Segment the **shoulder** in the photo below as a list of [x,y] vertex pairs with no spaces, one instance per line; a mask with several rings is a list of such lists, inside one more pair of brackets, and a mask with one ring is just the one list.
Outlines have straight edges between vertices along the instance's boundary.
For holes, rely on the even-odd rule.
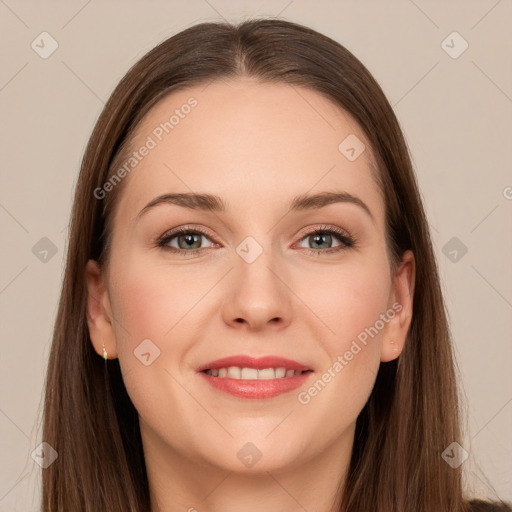
[[488,502],[480,500],[471,500],[469,503],[469,511],[474,512],[512,512],[512,505],[505,503],[498,503]]

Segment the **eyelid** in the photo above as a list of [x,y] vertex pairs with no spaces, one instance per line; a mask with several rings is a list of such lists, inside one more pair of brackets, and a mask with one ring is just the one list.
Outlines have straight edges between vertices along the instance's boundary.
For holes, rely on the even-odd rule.
[[341,246],[329,248],[325,250],[306,248],[301,248],[316,255],[325,254],[329,254],[335,252],[340,252],[346,249],[357,246],[358,240],[345,229],[332,225],[326,225],[324,224],[319,226],[307,227],[306,231],[302,231],[299,237],[299,243],[306,237],[319,233],[326,233],[333,234],[341,244]]
[[[358,241],[346,230],[338,226],[322,224],[324,225],[314,225],[305,227],[298,235],[299,239],[296,243],[298,243],[308,236],[318,233],[332,233],[338,240],[341,244],[341,246],[334,247],[323,250],[322,249],[300,248],[316,255],[323,253],[341,252],[342,250],[350,248],[357,245]],[[189,254],[193,255],[210,248],[206,247],[191,250],[179,249],[167,245],[170,240],[182,234],[189,233],[194,233],[199,234],[211,240],[213,244],[219,245],[215,240],[215,236],[211,235],[204,227],[189,224],[171,229],[167,231],[156,240],[156,245],[172,252],[184,255]]]
[[[214,243],[215,243],[212,239],[216,238],[208,232],[203,228],[199,226],[191,225],[184,225],[168,230],[156,239],[156,244],[159,246],[165,247],[169,240],[174,238],[182,234],[191,232],[195,232],[204,236],[210,239]],[[186,252],[192,253],[198,250],[203,250],[204,248],[198,249]],[[182,250],[176,249],[178,251]]]
[[314,225],[305,227],[301,230],[297,236],[300,236],[301,240],[305,236],[319,232],[329,232],[331,231],[344,236],[348,238],[352,238],[351,237],[350,233],[346,230],[340,227],[333,225],[321,224],[323,225]]

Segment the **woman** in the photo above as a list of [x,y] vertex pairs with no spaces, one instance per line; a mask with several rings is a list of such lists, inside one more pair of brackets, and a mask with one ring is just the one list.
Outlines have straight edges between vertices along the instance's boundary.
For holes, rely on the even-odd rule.
[[404,139],[395,116],[382,91],[365,67],[340,44],[306,27],[280,20],[250,20],[238,25],[199,23],[163,42],[134,65],[114,91],[96,125],[85,153],[76,191],[65,275],[47,376],[43,437],[58,453],[58,459],[43,472],[43,511],[148,511],[202,510],[429,511],[512,510],[508,505],[465,500],[460,479],[464,460],[451,340],[427,222]]

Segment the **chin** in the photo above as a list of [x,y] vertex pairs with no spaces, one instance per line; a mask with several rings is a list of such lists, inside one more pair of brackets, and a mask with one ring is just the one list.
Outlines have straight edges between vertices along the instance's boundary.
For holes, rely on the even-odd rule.
[[269,433],[268,429],[265,434],[259,435],[254,434],[242,437],[236,437],[216,446],[214,452],[211,445],[205,448],[204,457],[211,464],[225,471],[229,471],[253,476],[259,474],[264,475],[268,472],[278,472],[296,464],[304,453],[302,442],[294,443],[290,435],[285,435],[288,441],[287,443],[283,442],[283,437],[277,436],[273,439],[264,437]]

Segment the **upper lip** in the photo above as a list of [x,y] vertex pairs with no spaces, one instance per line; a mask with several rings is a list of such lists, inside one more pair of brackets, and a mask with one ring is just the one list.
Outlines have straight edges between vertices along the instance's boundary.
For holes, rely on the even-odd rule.
[[282,367],[299,371],[313,370],[311,368],[303,364],[293,360],[277,356],[271,355],[256,358],[246,355],[236,355],[215,360],[200,366],[197,370],[198,372],[215,369],[233,367],[248,368],[261,369]]

